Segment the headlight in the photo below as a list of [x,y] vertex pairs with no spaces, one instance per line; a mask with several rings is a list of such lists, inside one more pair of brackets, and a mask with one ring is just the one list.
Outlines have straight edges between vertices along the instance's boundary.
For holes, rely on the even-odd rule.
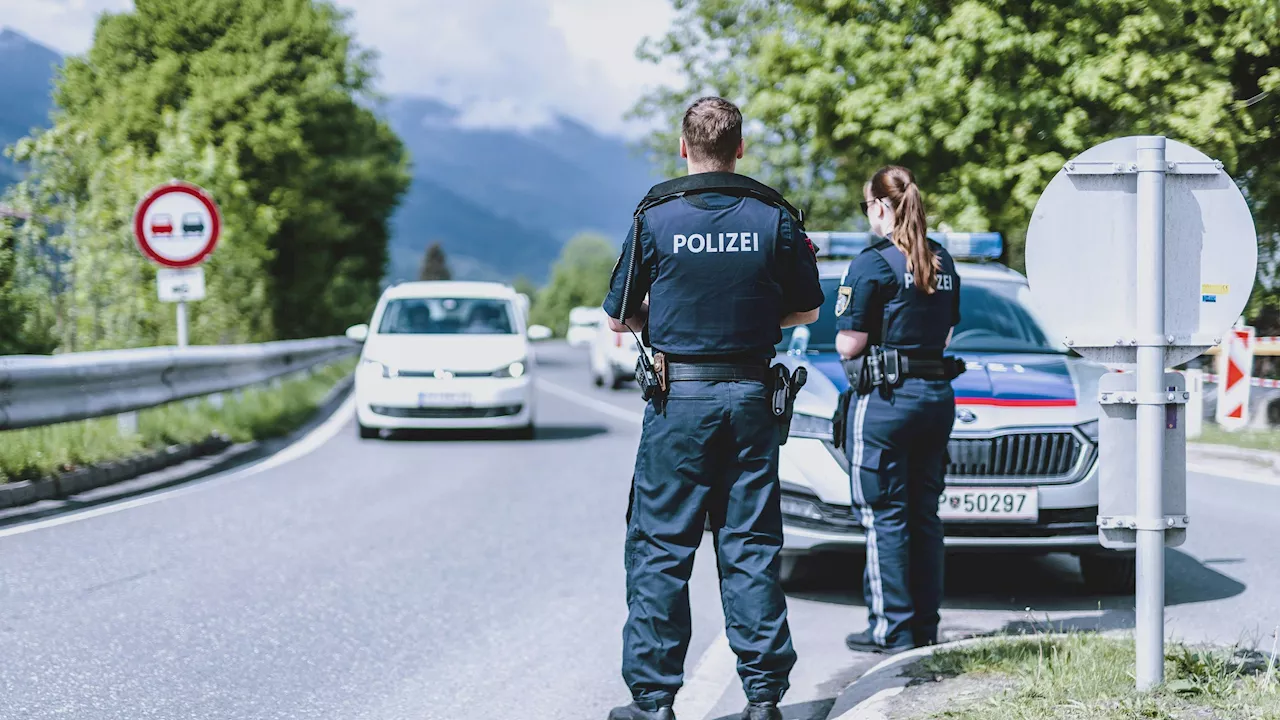
[[831,419],[810,415],[797,413],[792,416],[790,428],[790,435],[794,437],[803,437],[829,440],[833,440],[833,425]]
[[361,359],[361,368],[366,372],[376,372],[384,378],[393,378],[398,376],[398,370],[379,361],[367,358]]
[[492,376],[502,378],[520,378],[526,373],[526,366],[524,361],[517,361],[509,365],[494,372]]
[[784,494],[781,499],[781,510],[784,515],[818,521],[822,521],[824,516],[816,505],[809,501],[796,497]]
[[1076,426],[1095,444],[1097,444],[1099,436],[1099,420],[1093,420]]

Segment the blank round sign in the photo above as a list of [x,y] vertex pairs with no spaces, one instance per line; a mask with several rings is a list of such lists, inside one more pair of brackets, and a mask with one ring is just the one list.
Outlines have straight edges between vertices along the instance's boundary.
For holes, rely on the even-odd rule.
[[[1128,365],[1136,362],[1137,332],[1137,263],[1147,261],[1136,256],[1137,210],[1137,173],[1104,174],[1117,164],[1127,171],[1137,160],[1137,137],[1125,137],[1101,143],[1078,156],[1054,177],[1038,201],[1031,220],[1026,243],[1026,265],[1032,304],[1051,334],[1087,358],[1110,365]],[[1165,175],[1164,334],[1174,338],[1166,350],[1166,366],[1181,364],[1217,344],[1242,313],[1252,290],[1257,268],[1257,238],[1252,216],[1239,187],[1208,156],[1185,144],[1168,139],[1165,158],[1176,170]],[[1070,173],[1067,168],[1093,167],[1098,172]]]

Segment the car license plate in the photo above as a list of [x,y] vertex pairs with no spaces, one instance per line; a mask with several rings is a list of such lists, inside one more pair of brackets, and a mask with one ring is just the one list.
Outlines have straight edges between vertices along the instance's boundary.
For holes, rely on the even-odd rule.
[[466,393],[419,393],[418,400],[419,407],[463,407],[471,405],[471,396]]
[[1008,488],[957,487],[945,489],[940,500],[939,517],[945,521],[987,521],[1038,522],[1038,491],[1034,488]]

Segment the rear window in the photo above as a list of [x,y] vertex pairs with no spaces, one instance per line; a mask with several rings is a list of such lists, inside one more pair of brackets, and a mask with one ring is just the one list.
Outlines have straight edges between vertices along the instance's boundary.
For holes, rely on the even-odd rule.
[[488,298],[407,298],[388,301],[376,332],[383,334],[449,335],[455,334],[504,335],[515,334],[511,305],[510,301]]

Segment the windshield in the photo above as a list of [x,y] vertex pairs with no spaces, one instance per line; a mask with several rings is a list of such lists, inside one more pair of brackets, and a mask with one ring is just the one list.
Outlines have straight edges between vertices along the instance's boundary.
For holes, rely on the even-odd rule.
[[[1015,352],[1062,353],[1062,349],[1051,345],[1044,331],[1021,301],[1019,290],[1025,288],[1018,282],[994,282],[982,283],[970,281],[961,284],[961,323],[955,327],[950,350],[960,352]],[[839,279],[831,278],[821,281],[825,299],[818,320],[807,326],[810,332],[808,348],[810,353],[835,352],[835,303]],[[778,349],[785,352],[790,342],[793,329],[786,329]]]
[[377,332],[383,334],[422,334],[431,335],[464,334],[501,335],[514,334],[510,302],[491,298],[433,298],[398,299],[388,302],[381,319]]

